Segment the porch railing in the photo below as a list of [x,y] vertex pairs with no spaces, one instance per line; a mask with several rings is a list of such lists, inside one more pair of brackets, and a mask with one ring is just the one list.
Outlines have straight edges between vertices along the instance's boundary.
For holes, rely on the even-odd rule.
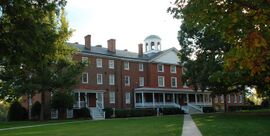
[[100,113],[100,115],[101,113],[104,119],[105,117],[105,111],[103,111],[103,106],[101,102],[96,102],[96,106]]
[[[81,102],[77,101],[73,104],[73,108],[78,109],[80,107],[80,108],[87,107],[87,103],[84,101],[79,101]],[[79,105],[80,105],[81,106],[79,106]]]
[[164,107],[173,107],[180,108],[180,105],[176,103],[172,102],[164,102],[166,103],[160,102],[154,102],[156,103],[150,102],[143,102],[145,103],[139,102],[141,103],[135,103],[135,107],[138,108],[149,108]]

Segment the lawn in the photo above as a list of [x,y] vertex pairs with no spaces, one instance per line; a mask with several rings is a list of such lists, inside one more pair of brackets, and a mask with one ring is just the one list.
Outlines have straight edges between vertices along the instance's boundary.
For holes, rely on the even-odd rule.
[[50,135],[59,136],[67,135],[78,136],[90,136],[88,135],[95,136],[158,136],[178,136],[182,133],[183,115],[178,115],[176,116],[172,116],[150,117],[140,118],[120,119],[116,119],[97,121],[84,121],[72,123],[55,125],[39,126],[39,127],[10,130],[0,131],[1,136],[19,136],[17,135],[24,136],[46,136]]
[[192,117],[198,127],[204,136],[263,136],[270,135],[270,113],[264,113],[248,112],[246,113],[219,113],[213,114],[193,115]]

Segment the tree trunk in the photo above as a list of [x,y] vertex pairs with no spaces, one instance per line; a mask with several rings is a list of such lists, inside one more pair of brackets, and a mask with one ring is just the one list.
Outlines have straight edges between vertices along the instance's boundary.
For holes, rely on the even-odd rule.
[[41,91],[41,108],[40,117],[40,121],[44,121],[45,117],[44,119],[45,113],[44,115],[45,111],[45,92],[43,91]]

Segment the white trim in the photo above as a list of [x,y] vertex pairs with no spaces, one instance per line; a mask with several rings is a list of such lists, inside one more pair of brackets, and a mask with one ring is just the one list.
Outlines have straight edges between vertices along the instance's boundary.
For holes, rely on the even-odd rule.
[[108,63],[109,67],[109,69],[114,69],[115,65],[114,64],[115,61],[114,60],[110,60],[108,61],[109,65]]
[[237,96],[238,95],[234,94],[234,103],[237,103]]
[[142,86],[140,87],[144,86],[144,77],[139,77],[139,86]]
[[[125,86],[130,86],[130,76],[124,76],[124,82]],[[126,77],[128,80],[127,79],[128,83],[126,83]]]
[[[177,88],[177,77],[171,77],[171,87],[173,88]],[[175,85],[173,87],[173,78],[175,81]]]
[[101,58],[97,58],[96,61],[96,67],[98,68],[102,68],[103,63],[102,65],[102,59]]
[[226,102],[231,103],[231,99],[230,94],[226,95],[228,96],[228,101]]
[[[164,72],[164,65],[162,64],[157,64],[157,71],[160,72]],[[160,65],[162,69],[160,71],[159,67]]]
[[113,74],[109,74],[109,85],[115,85],[115,75]]
[[[177,73],[177,69],[176,65],[171,65],[170,68],[170,72],[173,73]],[[172,71],[173,69],[171,68],[176,68],[174,70],[176,71]]]
[[[87,72],[83,72],[82,75],[81,80],[83,84],[88,84],[88,73]],[[86,78],[87,82],[86,80],[85,82],[83,78],[84,74],[86,74]]]
[[[97,80],[96,80],[98,85],[104,84],[103,83],[103,75],[101,74],[97,74]],[[98,79],[99,78],[100,75],[100,83]]]
[[124,61],[124,70],[129,70],[130,69],[129,64],[129,62],[128,61]]
[[109,94],[109,103],[111,104],[115,104],[115,92],[114,91],[110,91]]
[[131,93],[130,92],[126,92],[125,95],[125,102],[126,104],[130,104],[131,102]]
[[139,63],[139,71],[144,71],[144,64],[143,63]]
[[81,61],[85,66],[89,66],[89,62],[88,57],[86,57],[82,56]]
[[[165,87],[165,77],[163,76],[158,76],[158,87]],[[162,80],[162,84],[160,84],[161,82],[160,81],[160,77]]]

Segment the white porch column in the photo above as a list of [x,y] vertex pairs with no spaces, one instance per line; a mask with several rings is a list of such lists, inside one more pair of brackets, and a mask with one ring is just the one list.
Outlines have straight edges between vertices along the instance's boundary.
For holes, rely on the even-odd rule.
[[80,92],[78,92],[78,105],[79,103],[78,107],[80,110]]
[[186,94],[187,102],[188,104],[189,102],[189,94]]
[[165,93],[163,93],[163,104],[165,107]]
[[142,105],[144,108],[144,93],[142,91]]
[[203,105],[205,105],[205,94],[203,94]]
[[134,101],[133,99],[134,103],[134,107],[136,108],[137,107],[136,102],[136,93],[134,91]]
[[195,104],[197,104],[197,94],[195,94]]
[[102,109],[104,109],[104,92],[101,93],[102,99]]
[[175,93],[173,93],[173,103],[177,103],[175,101]]
[[152,96],[153,107],[155,107],[155,95],[153,91]]

